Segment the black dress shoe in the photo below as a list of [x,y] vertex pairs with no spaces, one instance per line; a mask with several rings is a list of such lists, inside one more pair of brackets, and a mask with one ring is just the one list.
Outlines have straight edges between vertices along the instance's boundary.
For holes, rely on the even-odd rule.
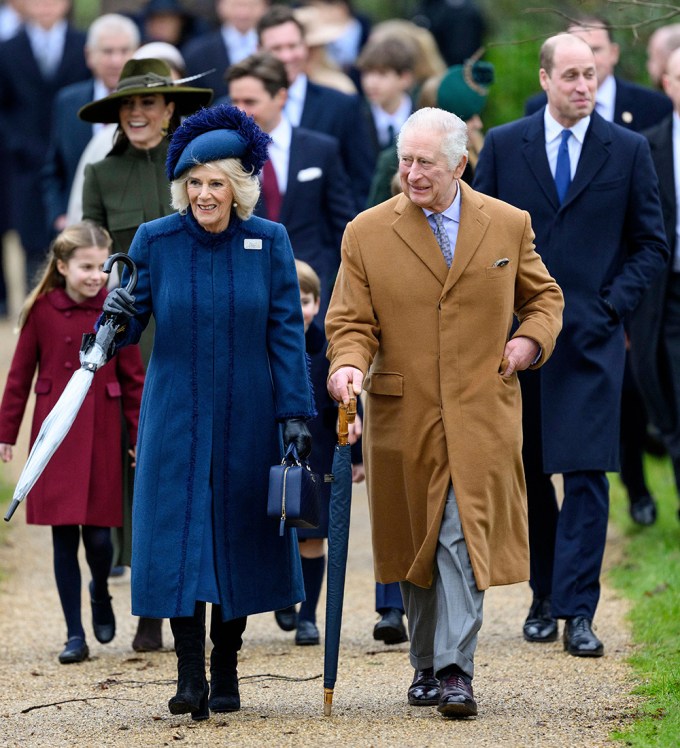
[[318,627],[311,621],[298,618],[295,639],[295,644],[304,646],[309,645],[318,645],[320,640]]
[[557,620],[551,616],[551,601],[550,597],[534,597],[527,617],[523,627],[523,633],[525,640],[530,642],[545,643],[556,641],[558,636],[558,627]]
[[297,612],[295,606],[290,606],[290,607],[275,611],[275,618],[277,623],[282,630],[287,631],[295,630],[297,623]]
[[643,526],[649,526],[655,523],[657,516],[657,511],[655,501],[649,494],[637,497],[631,500],[629,504],[629,512],[632,520],[637,524]]
[[435,706],[439,704],[440,696],[440,685],[439,681],[434,675],[433,668],[427,668],[423,670],[416,670],[414,676],[412,683],[408,690],[408,704],[415,706]]
[[441,693],[439,703],[438,710],[446,719],[459,719],[478,715],[477,704],[474,697],[470,678],[459,671],[456,671],[440,678]]
[[375,624],[373,632],[373,638],[386,644],[397,644],[407,642],[408,638],[403,621],[403,612],[397,608],[391,608],[381,615],[381,619]]
[[563,636],[564,648],[571,655],[583,657],[600,657],[604,655],[604,648],[603,644],[592,631],[592,625],[591,620],[584,616],[576,616],[566,620]]
[[76,636],[68,638],[64,649],[59,655],[59,662],[63,664],[68,664],[81,662],[87,659],[89,655],[89,650],[84,638]]
[[114,638],[116,627],[115,617],[111,603],[111,596],[107,595],[105,599],[98,601],[94,599],[93,594],[94,582],[91,580],[89,588],[91,599],[92,623],[95,638],[101,643],[108,643]]

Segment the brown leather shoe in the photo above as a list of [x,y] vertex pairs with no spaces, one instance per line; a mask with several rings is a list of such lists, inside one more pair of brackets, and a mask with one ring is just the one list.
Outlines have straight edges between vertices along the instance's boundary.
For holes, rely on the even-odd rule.
[[411,685],[408,690],[408,704],[415,706],[435,706],[439,704],[440,696],[440,686],[439,681],[434,675],[433,668],[427,668],[423,670],[415,670],[414,677]]
[[458,719],[476,716],[478,712],[472,689],[471,681],[468,677],[456,672],[440,678],[441,693],[438,710],[445,719]]

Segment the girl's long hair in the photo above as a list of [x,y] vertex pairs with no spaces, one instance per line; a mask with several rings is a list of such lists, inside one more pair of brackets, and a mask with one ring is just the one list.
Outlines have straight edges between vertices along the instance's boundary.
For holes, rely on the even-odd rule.
[[37,299],[41,296],[56,288],[65,288],[65,277],[57,270],[57,260],[67,263],[77,249],[93,247],[110,250],[112,245],[112,238],[104,228],[89,220],[86,220],[68,227],[61,232],[54,240],[50,246],[49,255],[36,285],[25,300],[19,315],[17,327],[21,329],[25,324],[29,314]]

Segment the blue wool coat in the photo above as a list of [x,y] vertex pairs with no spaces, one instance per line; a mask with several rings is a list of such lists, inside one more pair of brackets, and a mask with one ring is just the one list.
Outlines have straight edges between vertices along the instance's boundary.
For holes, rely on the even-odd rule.
[[202,230],[191,214],[176,214],[140,225],[129,252],[140,272],[135,296],[138,315],[131,322],[127,341],[135,342],[152,312],[156,322],[156,333],[142,401],[133,510],[132,609],[137,616],[160,617],[191,616],[205,580],[202,558],[212,557],[209,542],[212,538],[219,599],[225,620],[288,606],[305,598],[294,529],[279,537],[278,520],[266,517],[268,470],[282,456],[278,422],[290,417],[311,417],[315,411],[308,381],[298,284],[291,246],[283,226],[254,217],[243,223],[234,214],[226,231],[215,235]]

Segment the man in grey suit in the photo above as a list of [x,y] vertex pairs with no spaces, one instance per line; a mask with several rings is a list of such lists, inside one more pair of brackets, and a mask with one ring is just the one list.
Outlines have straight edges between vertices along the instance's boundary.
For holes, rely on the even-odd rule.
[[[597,657],[604,655],[604,645],[591,629],[600,593],[599,579],[606,538],[609,496],[606,472],[619,469],[619,419],[625,356],[624,318],[634,310],[648,285],[664,265],[667,251],[656,177],[645,137],[608,122],[594,111],[597,80],[595,58],[590,46],[575,34],[559,34],[542,45],[539,77],[548,105],[529,117],[489,130],[479,159],[473,185],[479,190],[530,212],[538,251],[565,294],[564,327],[554,357],[538,372],[521,373],[523,405],[523,458],[527,488],[533,600],[524,628],[524,638],[532,642],[554,641],[558,635],[556,618],[565,618],[564,647],[572,656]],[[563,475],[564,499],[559,511],[551,478],[554,473]]]

